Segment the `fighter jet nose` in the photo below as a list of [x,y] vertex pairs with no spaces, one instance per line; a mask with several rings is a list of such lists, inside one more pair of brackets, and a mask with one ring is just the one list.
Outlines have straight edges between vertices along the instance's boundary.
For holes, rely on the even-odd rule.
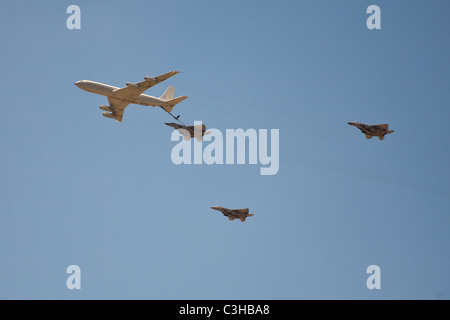
[[214,206],[210,207],[212,209],[217,210],[221,207],[219,206]]

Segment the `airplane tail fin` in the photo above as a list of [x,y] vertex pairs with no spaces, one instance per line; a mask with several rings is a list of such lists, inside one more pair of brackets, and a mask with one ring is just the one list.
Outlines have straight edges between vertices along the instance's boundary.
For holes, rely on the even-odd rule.
[[171,99],[173,99],[174,92],[174,88],[173,86],[169,86],[165,92],[164,92],[160,98],[162,100],[167,101]]
[[395,132],[393,131],[395,130],[390,130],[385,133],[389,134]]
[[182,96],[175,98],[173,98],[174,94],[174,90],[175,90],[173,86],[169,86],[165,92],[164,92],[160,98],[161,100],[165,101],[168,105],[162,107],[168,112],[171,112],[174,106],[187,98],[187,96]]
[[181,96],[179,97],[165,101],[169,104],[167,106],[163,106],[163,107],[167,112],[171,112],[176,104],[177,104],[183,101],[189,97],[186,96]]

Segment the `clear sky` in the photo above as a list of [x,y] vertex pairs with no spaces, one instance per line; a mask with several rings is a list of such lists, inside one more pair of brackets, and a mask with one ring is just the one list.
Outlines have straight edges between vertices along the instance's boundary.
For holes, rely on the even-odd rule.
[[[450,299],[450,107],[450,1],[327,0],[319,1],[183,1],[0,1],[0,76],[2,123],[0,127],[0,299]],[[119,87],[176,69],[183,72],[145,92],[159,97],[169,85],[175,86],[175,95],[190,96],[173,110],[186,124],[201,120],[211,129],[280,129],[280,167],[277,175],[260,176],[260,165],[176,165],[171,162],[172,129],[163,124],[174,120],[159,108],[129,105],[122,124],[101,116],[99,105],[108,105],[107,98],[80,90],[73,83],[79,80],[93,80]],[[394,132],[383,141],[366,139],[359,130],[346,124],[349,120],[371,124],[388,123]],[[254,215],[244,223],[230,220],[208,207],[218,205],[231,208],[249,208]],[[73,3],[81,8],[81,30],[68,30],[66,8]],[[366,268],[372,264],[381,267],[381,290],[368,290]],[[381,7],[381,31],[366,28],[368,5]],[[81,290],[67,290],[68,265],[81,267]]]

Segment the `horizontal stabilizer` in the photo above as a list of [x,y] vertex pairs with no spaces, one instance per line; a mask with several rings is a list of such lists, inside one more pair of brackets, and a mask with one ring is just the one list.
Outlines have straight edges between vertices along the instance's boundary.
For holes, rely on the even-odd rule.
[[181,96],[167,101],[165,101],[173,106],[183,101],[189,97],[186,96]]
[[189,97],[185,96],[181,96],[179,97],[165,101],[170,105],[168,106],[163,106],[163,107],[167,112],[171,112],[172,111],[174,106],[179,103],[183,101]]

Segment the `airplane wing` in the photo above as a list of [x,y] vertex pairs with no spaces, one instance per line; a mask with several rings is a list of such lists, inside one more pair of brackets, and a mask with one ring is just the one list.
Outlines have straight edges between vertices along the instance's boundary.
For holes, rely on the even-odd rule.
[[121,122],[123,117],[123,114],[125,109],[128,105],[129,103],[125,101],[111,97],[108,97],[108,99],[110,106],[113,110],[112,114],[116,120]]
[[127,82],[125,87],[113,91],[114,96],[118,98],[136,98],[142,93],[150,88],[171,77],[179,73],[178,71],[173,71],[160,75],[156,77],[145,77],[144,81],[137,83],[131,83]]

